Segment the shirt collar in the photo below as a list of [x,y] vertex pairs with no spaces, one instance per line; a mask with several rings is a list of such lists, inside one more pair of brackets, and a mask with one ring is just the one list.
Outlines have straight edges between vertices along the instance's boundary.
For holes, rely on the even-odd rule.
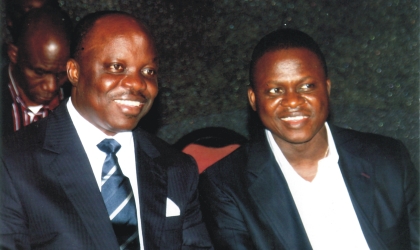
[[119,142],[122,146],[126,143],[130,143],[132,140],[132,132],[130,131],[117,133],[116,135],[112,136],[107,135],[88,121],[82,116],[80,114],[75,108],[70,97],[67,103],[67,108],[70,115],[72,121],[75,127],[81,141],[83,145],[90,145],[94,144],[95,146],[105,138],[112,138]]
[[[270,147],[278,163],[282,168],[287,166],[288,169],[292,168],[292,167],[285,157],[281,150],[275,141],[272,134],[269,130],[266,129],[265,132]],[[324,158],[320,160],[336,163],[338,163],[339,158],[335,144],[329,127],[327,122],[325,122],[325,126],[327,133],[328,146],[329,146],[328,152],[325,158]]]

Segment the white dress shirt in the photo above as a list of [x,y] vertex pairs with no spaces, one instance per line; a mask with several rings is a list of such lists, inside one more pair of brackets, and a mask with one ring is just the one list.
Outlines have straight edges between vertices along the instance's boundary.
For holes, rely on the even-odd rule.
[[287,160],[278,146],[270,132],[266,130],[267,139],[289,187],[311,245],[314,250],[357,250],[369,249],[361,228],[351,200],[339,167],[338,162],[339,157],[329,128],[327,123],[325,123],[328,139],[329,150],[327,156],[318,162],[318,170],[314,179],[310,182],[302,178],[294,169]]
[[97,146],[103,139],[110,138],[115,139],[121,146],[120,150],[117,153],[118,162],[124,175],[129,178],[132,187],[136,205],[139,237],[141,249],[144,249],[141,227],[140,209],[136,165],[136,158],[133,137],[131,131],[118,133],[113,136],[109,136],[104,133],[80,115],[72,103],[71,97],[67,103],[67,108],[73,123],[87,155],[100,191],[101,187],[102,168],[106,157],[106,153],[100,150]]

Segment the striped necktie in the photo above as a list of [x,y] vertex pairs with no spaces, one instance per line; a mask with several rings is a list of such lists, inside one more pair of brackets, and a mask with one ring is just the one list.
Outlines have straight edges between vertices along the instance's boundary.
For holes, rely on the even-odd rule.
[[125,176],[123,174],[118,163],[116,154],[121,146],[115,139],[105,139],[97,145],[99,149],[107,154],[104,163],[102,171],[102,181],[101,192],[115,233],[121,250],[124,249],[140,249],[139,242],[138,227],[136,213],[136,207],[132,189],[129,179]]

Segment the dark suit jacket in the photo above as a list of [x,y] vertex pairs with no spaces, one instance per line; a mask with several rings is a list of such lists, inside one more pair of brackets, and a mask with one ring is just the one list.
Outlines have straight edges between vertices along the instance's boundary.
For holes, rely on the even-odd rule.
[[2,70],[1,76],[0,91],[0,121],[1,119],[0,123],[1,135],[6,135],[14,133],[13,122],[14,124],[12,113],[12,107],[13,99],[8,88],[8,85],[10,81],[8,73],[8,66],[3,69]]
[[[206,170],[200,177],[200,197],[204,218],[216,249],[312,249],[288,186],[264,135],[261,135],[257,141],[253,141],[240,148],[230,155]],[[330,125],[339,156],[339,165],[363,232],[370,249],[419,249],[419,199],[418,172],[414,169],[406,149],[400,141],[381,136],[342,129]]]
[[[38,122],[30,125],[6,139],[3,145],[3,153],[0,166],[1,171],[0,236],[0,249],[76,249],[118,249],[117,241],[103,201],[86,154],[68,113],[65,101],[52,114]],[[173,150],[161,140],[139,129],[134,129],[133,134],[136,152],[137,171],[138,175],[142,230],[145,249],[187,249],[210,248],[211,244],[207,231],[202,221],[197,192],[198,178],[197,168],[192,158]],[[166,217],[166,202],[168,196],[180,208],[180,216]]]

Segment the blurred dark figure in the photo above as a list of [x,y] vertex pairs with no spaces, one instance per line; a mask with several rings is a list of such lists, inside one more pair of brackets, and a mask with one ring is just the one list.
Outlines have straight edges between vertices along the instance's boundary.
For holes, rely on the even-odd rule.
[[235,131],[221,127],[209,127],[196,130],[185,135],[174,144],[175,147],[185,153],[193,156],[197,163],[200,173],[213,164],[226,156],[235,150],[248,140],[245,137]]
[[10,61],[9,65],[5,68],[2,81],[1,103],[2,111],[2,134],[9,134],[41,118],[46,117],[51,110],[55,108],[64,97],[62,86],[67,81],[66,64],[70,56],[70,39],[72,28],[72,24],[70,19],[67,14],[57,7],[45,6],[44,7],[30,10],[23,18],[17,27],[15,22],[12,30],[17,31],[14,43],[8,45],[7,53]]

